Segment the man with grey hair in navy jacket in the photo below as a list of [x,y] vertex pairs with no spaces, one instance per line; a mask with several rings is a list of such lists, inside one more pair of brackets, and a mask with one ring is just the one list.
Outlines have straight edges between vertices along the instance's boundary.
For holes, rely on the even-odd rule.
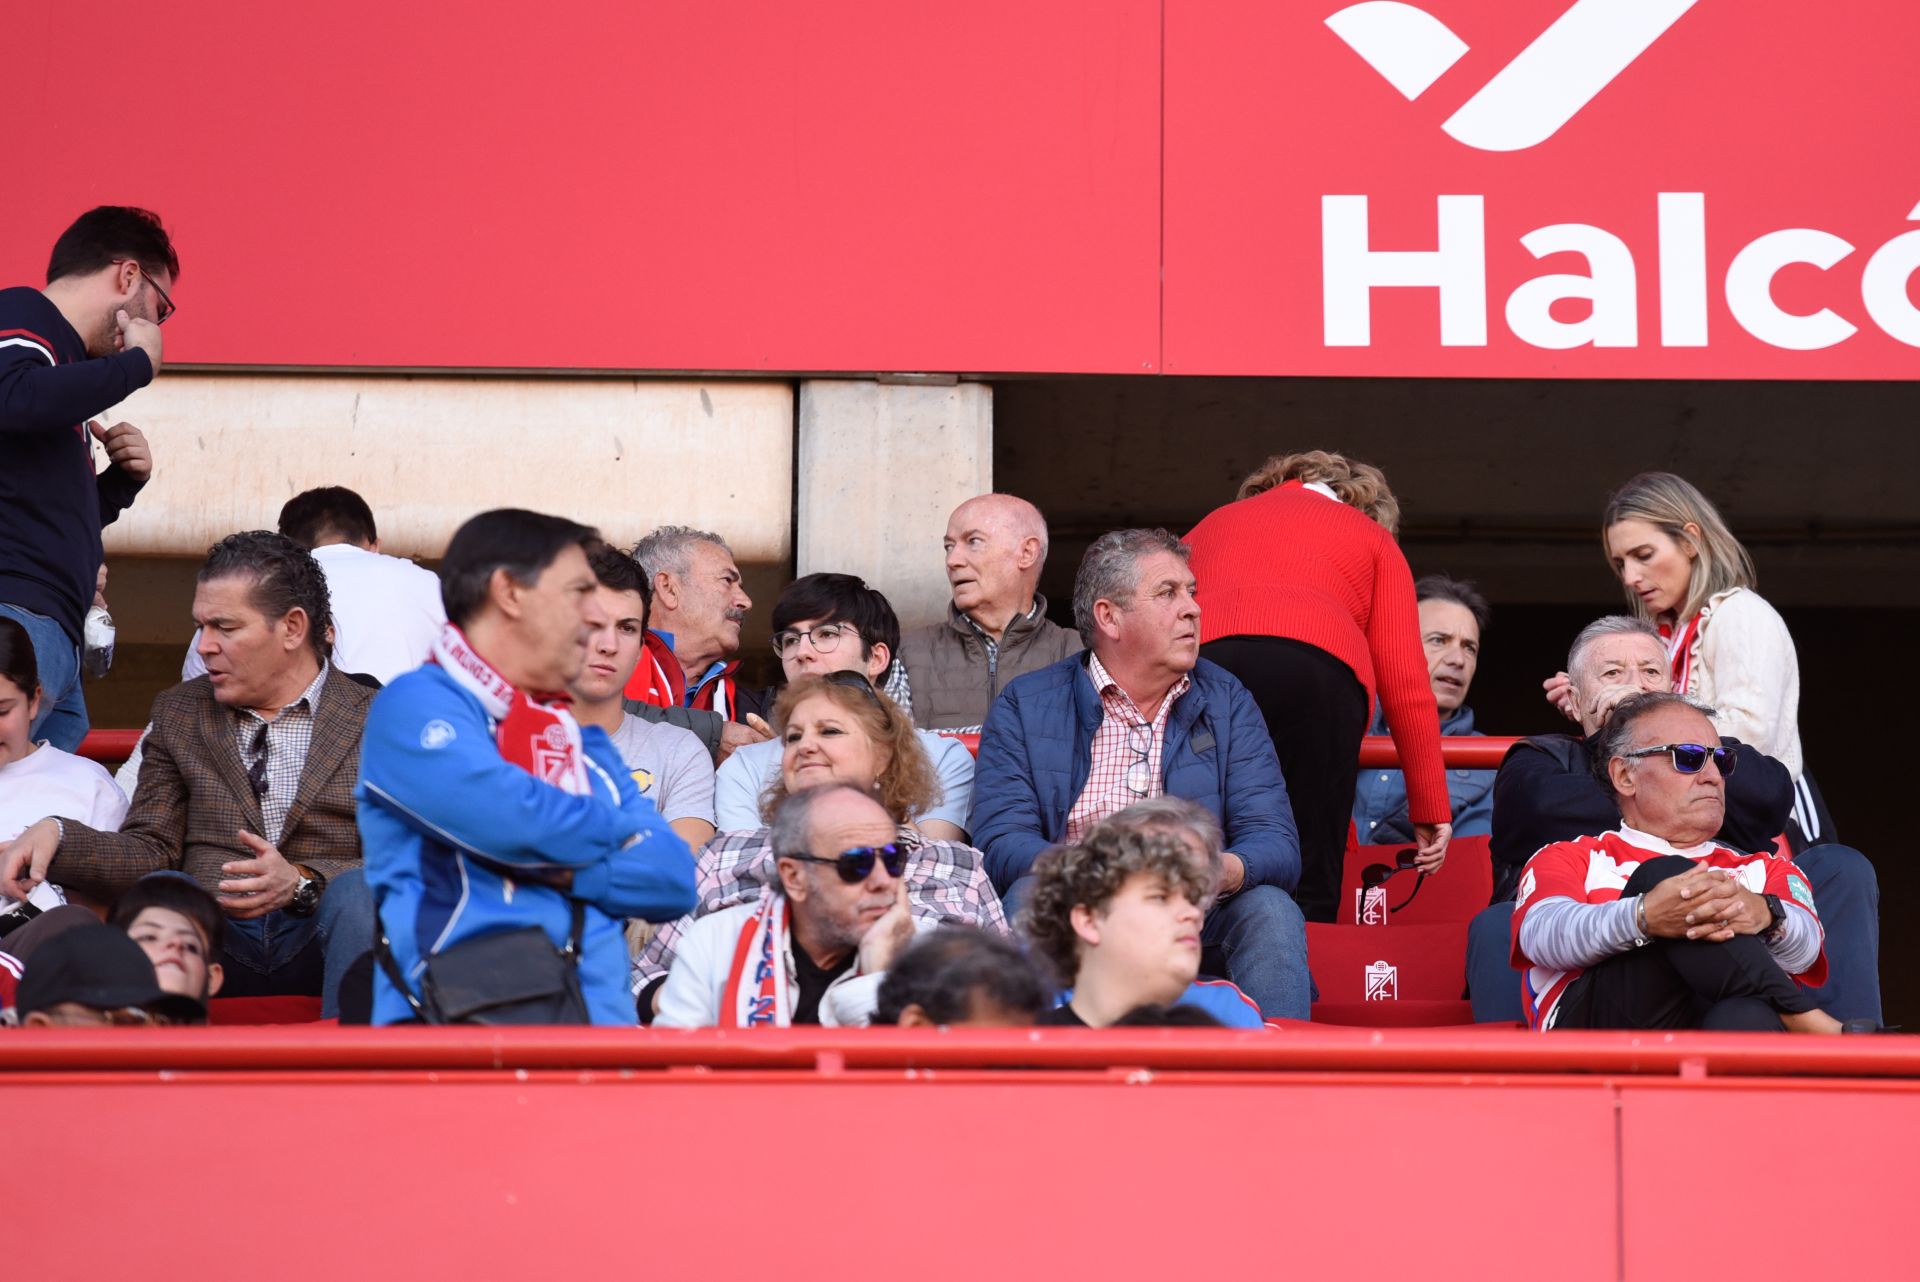
[[1185,546],[1163,529],[1108,532],[1090,546],[1076,577],[1073,614],[1088,650],[1012,681],[993,704],[982,732],[970,828],[1012,915],[1030,894],[1031,865],[1051,845],[1078,840],[1094,823],[1145,798],[1171,794],[1198,803],[1218,819],[1227,838],[1217,900],[1205,921],[1203,971],[1235,982],[1271,1017],[1306,1019],[1311,999],[1303,917],[1292,896],[1301,872],[1298,836],[1279,763],[1260,711],[1238,680],[1198,655],[1200,608]]

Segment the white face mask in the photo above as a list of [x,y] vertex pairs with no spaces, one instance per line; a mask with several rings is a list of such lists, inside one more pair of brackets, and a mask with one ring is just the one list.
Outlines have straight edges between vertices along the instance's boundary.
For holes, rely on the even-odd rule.
[[84,651],[82,665],[86,675],[96,678],[105,676],[111,666],[116,637],[116,630],[112,617],[104,607],[96,605],[90,608],[86,616],[83,629]]

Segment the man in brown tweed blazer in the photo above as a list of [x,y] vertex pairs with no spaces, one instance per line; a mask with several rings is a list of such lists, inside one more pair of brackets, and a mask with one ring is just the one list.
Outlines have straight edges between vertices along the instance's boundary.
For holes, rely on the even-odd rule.
[[120,831],[100,832],[74,821],[41,820],[0,852],[0,892],[21,897],[41,880],[52,880],[78,897],[108,904],[148,871],[184,870],[218,898],[229,918],[225,995],[319,994],[325,1015],[337,1014],[337,987],[345,968],[372,947],[373,906],[363,878],[354,798],[361,734],[373,692],[330,667],[323,638],[331,621],[325,579],[311,555],[277,533],[253,532],[223,539],[200,572],[194,599],[197,645],[209,674],[175,686],[156,698],[139,783]]

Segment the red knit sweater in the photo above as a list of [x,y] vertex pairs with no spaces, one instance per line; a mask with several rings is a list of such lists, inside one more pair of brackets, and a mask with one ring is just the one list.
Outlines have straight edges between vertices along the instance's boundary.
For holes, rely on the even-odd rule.
[[1439,743],[1439,720],[1421,641],[1411,570],[1391,535],[1359,510],[1292,482],[1214,510],[1187,535],[1202,605],[1202,642],[1233,636],[1273,636],[1297,640],[1321,648],[1350,667],[1372,698],[1383,704],[1407,781],[1410,818],[1419,823],[1449,822],[1449,800]]

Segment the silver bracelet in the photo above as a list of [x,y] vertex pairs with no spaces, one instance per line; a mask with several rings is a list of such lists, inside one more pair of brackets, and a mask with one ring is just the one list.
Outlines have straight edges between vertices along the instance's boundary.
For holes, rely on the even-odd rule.
[[1646,895],[1642,894],[1635,897],[1635,918],[1637,925],[1638,935],[1635,941],[1637,947],[1650,941],[1650,928],[1647,922],[1644,900]]

